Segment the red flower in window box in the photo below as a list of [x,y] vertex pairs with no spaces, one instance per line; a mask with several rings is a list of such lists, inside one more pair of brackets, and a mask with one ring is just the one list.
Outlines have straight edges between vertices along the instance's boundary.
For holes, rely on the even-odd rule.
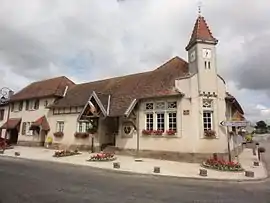
[[155,135],[161,135],[165,132],[162,130],[154,130],[153,133]]
[[55,137],[60,138],[64,136],[64,133],[62,132],[55,132],[54,135]]
[[145,135],[151,135],[152,133],[152,131],[150,130],[144,130],[146,129],[142,130],[142,134]]
[[213,130],[205,130],[204,132],[204,136],[207,138],[211,139],[212,138],[216,138],[216,132]]
[[167,130],[166,133],[168,135],[175,135],[176,133],[176,131],[174,130]]

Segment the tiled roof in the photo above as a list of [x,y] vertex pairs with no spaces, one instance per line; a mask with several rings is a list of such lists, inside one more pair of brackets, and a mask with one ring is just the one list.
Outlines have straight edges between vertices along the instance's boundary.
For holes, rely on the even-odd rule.
[[73,82],[64,76],[60,76],[62,77],[58,77],[40,81],[34,82],[27,86],[11,97],[11,101],[25,100],[26,99],[39,98],[51,96],[63,96],[66,86],[73,86],[74,84]]
[[214,38],[206,22],[206,21],[203,16],[200,15],[197,19],[195,24],[193,30],[190,40],[186,48],[187,51],[191,46],[192,46],[198,41],[208,42],[209,43],[213,43],[215,44],[219,41],[215,38]]
[[178,57],[174,57],[174,58],[158,68],[152,71],[141,73],[112,78],[98,81],[75,85],[76,86],[71,87],[64,98],[58,100],[52,107],[67,107],[84,106],[88,100],[93,91],[95,91],[103,104],[107,105],[108,98],[107,94],[111,96],[110,103],[110,116],[116,116],[123,115],[131,103],[135,99],[139,99],[153,96],[157,96],[175,94],[174,88],[176,79],[188,73],[188,65],[185,61]]
[[226,92],[226,96],[225,99],[230,102],[232,103],[232,104],[239,112],[240,113],[244,115],[244,111],[241,106],[240,104],[234,96],[233,96],[228,92]]

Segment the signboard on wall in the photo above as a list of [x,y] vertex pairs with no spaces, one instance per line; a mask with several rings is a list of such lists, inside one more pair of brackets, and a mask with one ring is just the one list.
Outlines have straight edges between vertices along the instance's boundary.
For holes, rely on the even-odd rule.
[[249,125],[249,122],[247,121],[222,121],[221,120],[220,125],[228,127],[245,127]]

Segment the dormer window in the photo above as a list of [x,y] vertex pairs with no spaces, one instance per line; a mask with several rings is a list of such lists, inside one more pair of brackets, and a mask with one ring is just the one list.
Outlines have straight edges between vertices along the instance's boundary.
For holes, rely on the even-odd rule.
[[22,111],[23,107],[23,102],[22,100],[19,104],[18,110],[21,111]]
[[29,100],[26,100],[26,104],[25,109],[28,110],[29,110]]
[[39,108],[39,100],[38,99],[34,101],[34,110],[38,110]]

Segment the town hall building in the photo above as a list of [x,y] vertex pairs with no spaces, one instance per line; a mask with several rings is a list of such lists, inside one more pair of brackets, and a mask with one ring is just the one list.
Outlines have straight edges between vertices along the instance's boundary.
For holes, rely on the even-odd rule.
[[[238,145],[234,143],[232,137],[228,137],[229,131],[236,130],[219,125],[221,121],[236,119],[243,120],[244,112],[237,100],[227,92],[225,80],[217,72],[218,68],[216,62],[218,58],[216,51],[218,41],[211,32],[203,16],[199,15],[194,26],[191,37],[185,48],[188,56],[187,61],[176,56],[157,68],[151,71],[80,84],[76,84],[64,76],[32,83],[12,96],[8,104],[0,106],[4,112],[0,124],[3,138],[7,129],[7,139],[13,144],[45,146],[49,136],[52,141],[51,147],[58,148],[65,147],[96,151],[112,149],[119,153],[138,155],[142,157],[162,158],[173,160],[186,160],[195,161],[200,160],[214,153],[225,155],[228,151],[228,140],[233,151]],[[7,121],[7,110],[9,106],[10,112],[9,118]]]

